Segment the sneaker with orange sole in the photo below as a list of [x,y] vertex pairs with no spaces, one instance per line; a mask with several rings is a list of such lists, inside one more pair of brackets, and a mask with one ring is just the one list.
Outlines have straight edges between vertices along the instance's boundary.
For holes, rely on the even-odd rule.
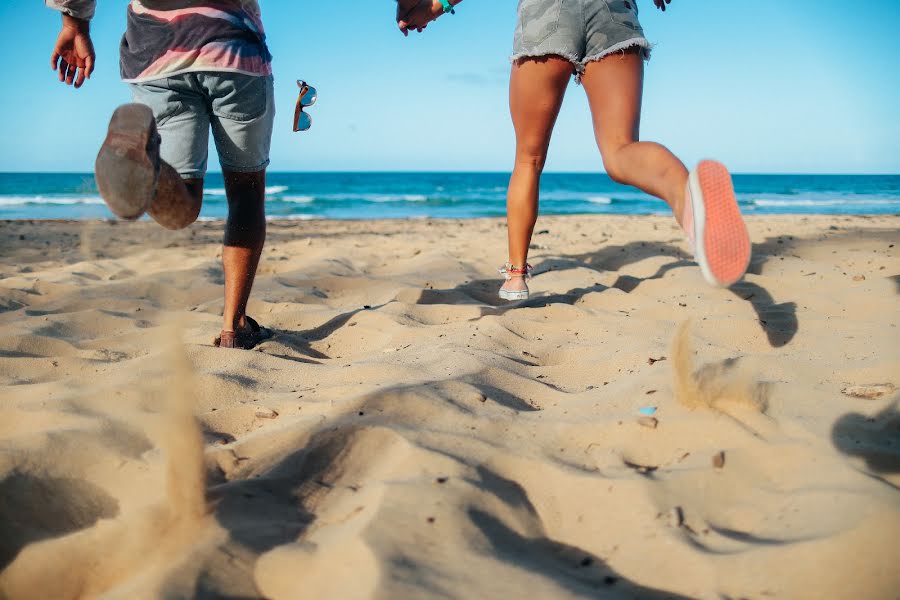
[[716,287],[727,287],[739,281],[745,274],[750,262],[751,245],[747,229],[738,207],[730,174],[725,166],[715,161],[703,160],[689,174],[682,222],[693,247],[695,258],[707,282]]

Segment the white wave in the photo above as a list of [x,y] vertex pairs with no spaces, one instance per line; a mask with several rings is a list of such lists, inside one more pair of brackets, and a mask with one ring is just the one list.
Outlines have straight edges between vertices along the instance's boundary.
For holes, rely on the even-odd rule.
[[24,196],[0,196],[0,206],[43,205],[77,205],[81,204],[88,205],[100,205],[104,204],[103,200],[99,197],[94,196],[86,197],[66,197]]
[[[322,215],[310,214],[302,214],[298,215],[266,215],[266,221],[301,221],[327,218]],[[224,217],[199,216],[197,220],[199,222],[224,222]]]
[[268,216],[266,217],[267,221],[301,221],[321,219],[326,218],[322,215],[312,214],[300,214],[296,215],[290,215]]
[[[586,191],[556,190],[540,193],[540,199],[547,201],[566,202],[570,201],[579,202],[590,202],[598,204],[610,204],[614,201],[608,196],[609,192],[594,191],[596,192]],[[621,201],[638,200],[652,200],[652,198],[641,192],[615,192],[616,199]]]
[[851,206],[876,205],[900,205],[900,199],[895,200],[882,198],[860,199],[825,199],[793,198],[789,199],[783,198],[776,199],[770,198],[757,198],[752,201],[756,206],[779,207],[798,207]]
[[284,196],[278,199],[285,202],[303,204],[307,204],[312,202],[316,199],[312,196]]
[[[267,186],[265,189],[265,195],[278,195],[288,190],[289,186],[280,185],[278,186]],[[208,188],[204,190],[204,194],[210,196],[225,196],[227,192],[225,188]]]
[[398,202],[424,202],[428,200],[428,197],[424,195],[414,194],[399,195],[379,194],[362,194],[359,198],[364,201],[379,203]]

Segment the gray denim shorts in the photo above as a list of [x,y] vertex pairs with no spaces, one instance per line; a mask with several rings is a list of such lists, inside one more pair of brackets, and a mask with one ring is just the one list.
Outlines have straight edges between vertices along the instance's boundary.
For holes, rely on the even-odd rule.
[[269,165],[269,154],[275,114],[273,77],[269,76],[256,76],[227,72],[191,72],[172,77],[140,83],[130,84],[134,101],[149,106],[153,111],[162,140],[161,157],[185,179],[203,178],[207,170],[209,135],[211,129],[223,170],[239,172],[259,172]]
[[641,48],[645,59],[649,58],[651,45],[645,37],[638,19],[637,0],[519,0],[518,18],[511,61],[516,61],[523,58],[557,55],[572,61],[575,73],[581,75],[587,62],[598,60],[612,53],[636,47]]

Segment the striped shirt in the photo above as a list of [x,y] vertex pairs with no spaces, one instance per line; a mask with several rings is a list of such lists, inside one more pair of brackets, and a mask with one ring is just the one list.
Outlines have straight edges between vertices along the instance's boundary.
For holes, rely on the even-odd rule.
[[[146,82],[190,72],[233,72],[264,77],[272,73],[271,58],[266,42],[257,0],[131,0],[127,12],[127,28],[120,47],[120,67],[122,79],[128,83]],[[77,18],[88,19],[93,17],[96,0],[45,0],[48,6]]]

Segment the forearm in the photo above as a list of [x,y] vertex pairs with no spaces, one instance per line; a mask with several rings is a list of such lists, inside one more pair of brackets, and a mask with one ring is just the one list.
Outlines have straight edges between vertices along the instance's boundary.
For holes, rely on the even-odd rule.
[[64,21],[66,21],[65,17],[70,17],[69,23],[74,25],[78,21],[86,22],[93,18],[96,6],[96,0],[45,0],[46,6],[64,14]]

